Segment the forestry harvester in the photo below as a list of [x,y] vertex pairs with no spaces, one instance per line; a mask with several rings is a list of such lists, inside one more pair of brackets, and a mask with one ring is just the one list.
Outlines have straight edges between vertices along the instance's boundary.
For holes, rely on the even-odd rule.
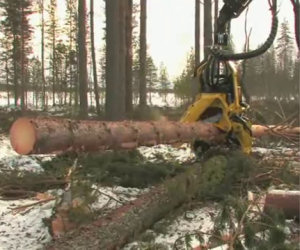
[[[257,50],[246,53],[233,54],[221,49],[228,45],[228,37],[231,19],[239,16],[252,0],[224,0],[224,4],[219,14],[217,21],[217,31],[215,37],[215,42],[208,57],[196,68],[195,75],[199,84],[199,92],[194,103],[190,106],[181,120],[183,122],[191,122],[202,121],[212,123],[219,129],[226,134],[226,141],[229,146],[236,145],[240,147],[246,153],[250,153],[251,149],[252,140],[251,123],[244,115],[244,111],[249,107],[246,103],[242,102],[242,88],[238,73],[232,61],[237,60],[243,60],[257,56],[265,52],[272,44],[275,38],[278,24],[276,10],[276,0],[274,0],[271,7],[272,17],[272,26],[270,34],[265,43]],[[208,149],[209,145],[205,142],[197,140],[194,143],[194,148],[202,152]]]
[[[87,121],[76,121],[59,119],[27,118],[20,118],[13,125],[10,132],[11,144],[16,151],[21,154],[51,153],[57,151],[75,150],[80,151],[93,151],[109,149],[131,149],[142,145],[150,146],[162,143],[168,144],[188,142],[192,141],[195,151],[205,152],[211,144],[220,144],[225,142],[229,147],[236,146],[246,153],[251,153],[252,136],[257,136],[259,128],[265,134],[284,134],[288,137],[299,138],[300,128],[291,129],[284,127],[270,129],[266,127],[262,129],[256,126],[252,126],[249,120],[245,117],[244,112],[249,106],[242,101],[242,87],[237,70],[232,61],[249,59],[263,54],[272,44],[275,38],[278,26],[277,13],[277,0],[269,0],[272,17],[272,25],[270,34],[264,44],[257,49],[249,52],[235,54],[223,49],[227,46],[231,19],[238,17],[248,6],[252,0],[225,0],[217,20],[217,28],[214,43],[209,54],[196,68],[194,75],[197,81],[198,91],[195,101],[187,110],[179,122],[135,122],[131,121],[119,122]],[[299,19],[300,7],[299,0],[291,0],[294,9],[296,41],[299,49]]]

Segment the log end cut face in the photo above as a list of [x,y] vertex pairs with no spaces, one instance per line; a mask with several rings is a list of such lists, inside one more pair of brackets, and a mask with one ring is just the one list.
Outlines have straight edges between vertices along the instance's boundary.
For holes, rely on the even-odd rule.
[[29,118],[20,118],[14,122],[10,130],[10,141],[13,148],[17,153],[24,155],[30,154],[33,150],[34,146],[36,142],[36,134],[34,126]]

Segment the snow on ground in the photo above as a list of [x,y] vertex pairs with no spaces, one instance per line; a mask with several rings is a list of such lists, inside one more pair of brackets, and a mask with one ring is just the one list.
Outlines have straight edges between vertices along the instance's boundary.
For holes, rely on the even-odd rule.
[[184,162],[190,162],[195,160],[195,155],[189,145],[185,143],[178,147],[174,147],[170,145],[168,145],[162,144],[151,147],[145,147],[143,146],[138,148],[138,150],[147,160],[152,161],[156,161],[159,159],[174,161],[181,163]]
[[[9,201],[0,200],[0,250],[9,250],[13,249],[32,250],[43,248],[43,245],[51,240],[51,236],[48,231],[48,227],[44,224],[44,219],[51,217],[55,205],[55,201],[53,201],[33,206],[29,210],[14,212],[13,208],[36,202],[34,199],[28,199]],[[189,211],[183,213],[170,223],[166,218],[156,223],[151,230],[147,230],[146,233],[151,234],[154,242],[164,245],[166,249],[172,249],[176,240],[188,233],[199,230],[203,232],[208,232],[212,229],[214,219],[217,214],[216,204],[211,204],[206,206]],[[25,171],[43,171],[39,163],[42,160],[49,160],[54,155],[42,156],[21,156],[14,152],[10,145],[9,139],[5,135],[0,135],[0,171],[12,169],[17,169]],[[92,206],[92,208],[101,210],[105,213],[120,206],[124,203],[134,200],[139,195],[147,191],[148,189],[127,188],[119,187],[103,187],[95,186],[95,188],[100,194],[98,199]],[[147,160],[152,161],[159,159],[170,160],[180,162],[190,162],[195,160],[195,156],[188,144],[184,144],[176,148],[169,145],[159,145],[152,147],[141,147],[137,149],[145,156]],[[253,151],[261,155],[287,153],[291,150],[287,148],[266,149],[264,148],[254,148]],[[123,250],[138,249],[141,243],[136,241],[127,245]],[[169,224],[165,227],[164,232],[154,231],[163,224]],[[200,244],[196,239],[192,237],[192,245],[196,246]],[[300,156],[299,150],[296,156]]]
[[116,209],[116,208],[121,206],[121,205],[134,200],[140,195],[145,192],[149,190],[149,189],[128,188],[120,187],[122,186],[106,187],[100,187],[94,186],[95,189],[98,190],[99,194],[98,198],[96,202],[92,204],[91,208],[94,210],[102,210],[104,214],[105,213],[112,209]]
[[[184,242],[184,236],[188,234],[192,234],[195,232],[204,232],[203,237],[205,241],[208,241],[209,236],[204,233],[209,233],[213,228],[214,224],[213,222],[218,213],[218,211],[215,204],[211,203],[206,205],[206,206],[189,211],[185,211],[174,220],[170,223],[167,219],[163,219],[154,225],[151,230],[147,230],[146,233],[152,235],[153,239],[151,242],[158,244],[163,248],[158,248],[161,249],[172,250],[176,241],[181,238]],[[122,250],[144,249],[147,244],[140,241],[136,241],[126,245]],[[191,238],[192,242],[191,243],[192,247],[197,247],[200,243],[196,238],[192,236]],[[164,229],[163,224],[168,224]]]
[[3,250],[13,250],[18,249],[27,250],[42,249],[43,245],[51,240],[51,236],[49,233],[48,229],[44,224],[43,220],[50,217],[56,201],[51,201],[47,203],[41,205],[37,205],[33,207],[29,210],[25,210],[23,214],[22,212],[14,213],[13,209],[22,206],[34,203],[34,200],[27,199],[25,200],[4,201],[0,200],[0,249]]
[[10,141],[8,137],[3,135],[0,135],[0,172],[4,170],[9,170],[15,169],[20,170],[37,172],[42,171],[42,169],[39,163],[39,161],[44,160],[50,160],[52,155],[48,155],[38,156],[40,155],[32,156],[20,155],[15,152],[12,148],[10,144]]

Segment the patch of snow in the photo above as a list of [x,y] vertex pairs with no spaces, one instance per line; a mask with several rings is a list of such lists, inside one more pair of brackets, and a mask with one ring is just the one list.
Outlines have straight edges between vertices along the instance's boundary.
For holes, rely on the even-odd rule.
[[[214,220],[218,213],[218,211],[215,204],[211,204],[204,207],[185,212],[176,218],[171,224],[167,226],[165,230],[163,230],[167,233],[158,233],[154,231],[156,227],[154,224],[152,233],[156,236],[153,243],[161,244],[170,250],[174,249],[174,244],[176,240],[186,235],[197,231],[198,232],[209,233],[213,229],[214,225]],[[126,245],[122,250],[129,250],[133,247],[139,246],[142,242],[136,241]],[[197,247],[200,243],[195,237],[191,237],[192,242],[191,243],[192,247]],[[208,241],[210,235],[203,234],[204,241]],[[166,219],[164,219],[156,223],[157,224],[163,224]],[[138,247],[134,249],[139,249]]]
[[112,209],[115,209],[123,204],[136,199],[137,197],[143,193],[144,193],[150,189],[127,188],[121,187],[122,186],[106,187],[98,187],[95,185],[92,187],[97,190],[99,195],[97,201],[92,204],[91,208],[94,210],[104,210],[104,209],[108,211]]
[[42,160],[49,160],[54,155],[43,155],[39,156],[39,155],[32,156],[20,155],[15,152],[11,146],[9,138],[3,135],[0,135],[0,171],[7,170],[18,169],[16,170],[27,171],[38,172],[43,171],[43,170],[39,163]]
[[29,250],[42,249],[45,243],[51,241],[51,236],[48,231],[48,229],[45,225],[43,219],[51,217],[52,213],[55,203],[55,201],[51,201],[47,203],[40,205],[36,205],[32,207],[24,212],[19,212],[15,214],[12,209],[29,204],[30,204],[36,201],[27,199],[26,200],[8,201],[4,201],[0,200],[0,214],[1,218],[0,225],[0,250],[9,250],[16,249]]
[[169,145],[162,144],[151,147],[147,147],[143,146],[138,148],[137,150],[148,160],[152,162],[156,161],[159,159],[179,162],[179,163],[191,161],[194,161],[196,157],[190,146],[187,144],[183,144],[179,147],[174,147],[170,145]]

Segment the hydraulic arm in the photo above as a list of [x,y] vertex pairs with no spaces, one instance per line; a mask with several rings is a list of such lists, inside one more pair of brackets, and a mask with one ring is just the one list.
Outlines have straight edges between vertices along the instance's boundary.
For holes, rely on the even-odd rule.
[[[224,5],[220,11],[217,21],[217,32],[214,44],[212,47],[210,55],[196,68],[195,75],[199,84],[199,92],[194,103],[188,109],[180,121],[185,122],[190,122],[201,121],[215,124],[213,125],[226,134],[226,144],[237,146],[241,148],[245,153],[250,153],[252,141],[251,124],[249,120],[245,117],[244,112],[249,106],[242,102],[242,92],[241,85],[238,73],[232,61],[233,60],[239,60],[251,58],[259,55],[265,52],[272,44],[276,35],[278,23],[276,13],[276,0],[274,0],[271,7],[272,17],[272,26],[270,34],[265,43],[259,48],[251,52],[235,54],[222,49],[227,46],[230,29],[230,23],[231,19],[238,17],[243,11],[250,4],[252,0],[224,0]],[[200,141],[195,141],[194,146],[195,150],[203,152],[208,148],[208,144]]]

